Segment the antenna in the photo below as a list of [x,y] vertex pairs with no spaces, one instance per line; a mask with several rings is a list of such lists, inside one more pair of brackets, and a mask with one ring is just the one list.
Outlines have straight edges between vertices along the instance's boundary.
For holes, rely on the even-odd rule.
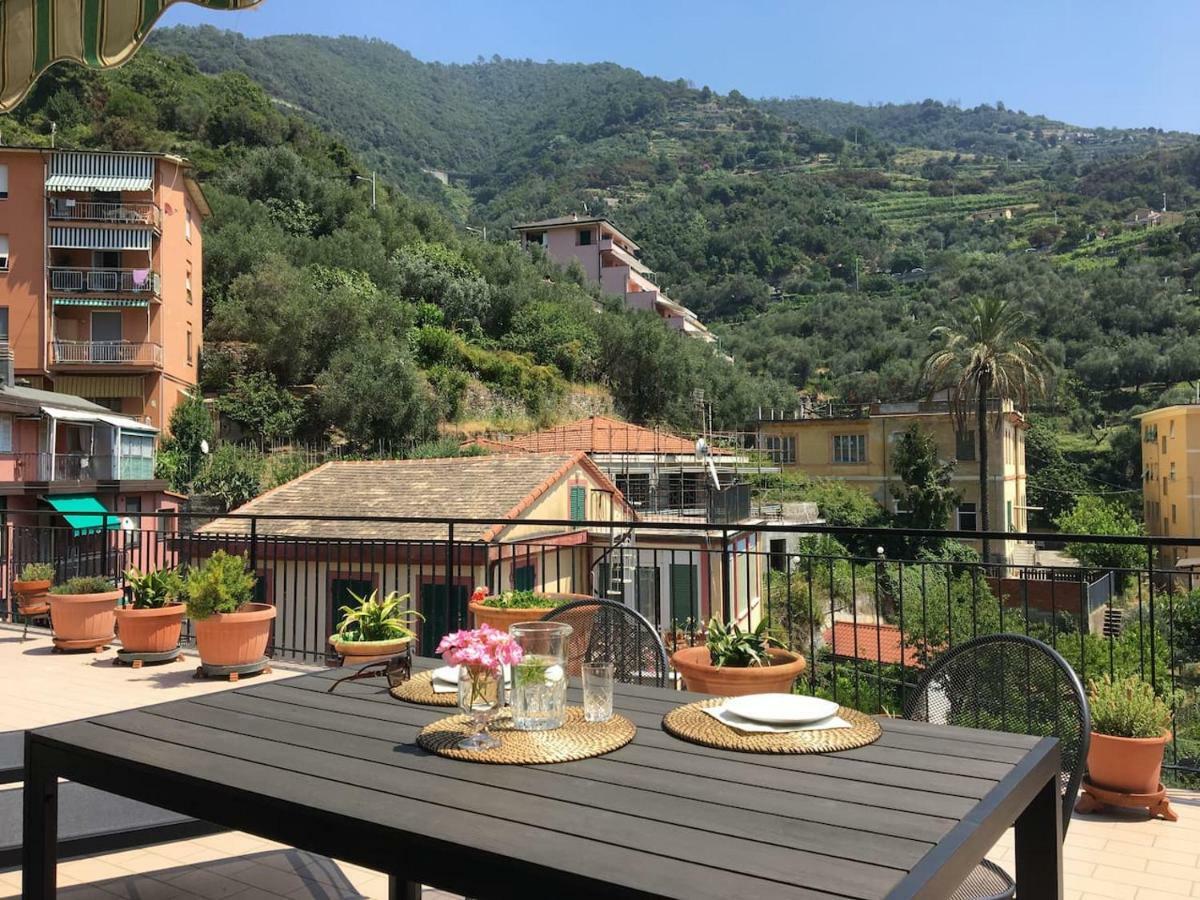
[[57,128],[57,123],[52,121],[50,124],[51,132],[51,148],[53,149],[55,146],[55,139]]

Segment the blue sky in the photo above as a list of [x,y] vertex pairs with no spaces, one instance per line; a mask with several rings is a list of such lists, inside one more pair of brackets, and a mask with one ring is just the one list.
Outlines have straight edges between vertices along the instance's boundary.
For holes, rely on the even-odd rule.
[[259,9],[223,14],[180,3],[166,14],[165,24],[208,23],[254,35],[303,32],[373,36],[392,42],[424,60],[466,63],[481,55],[564,61],[612,61],[669,79],[683,77],[723,92],[736,88],[749,96],[819,96],[864,103],[924,99],[959,100],[965,107],[1002,99],[1008,106],[1088,126],[1154,126],[1200,132],[1200,55],[1195,48],[1200,29],[1200,4],[1192,0],[1007,0],[843,0],[831,3],[812,0],[651,0],[641,3],[500,3],[495,0],[337,0],[266,0]]

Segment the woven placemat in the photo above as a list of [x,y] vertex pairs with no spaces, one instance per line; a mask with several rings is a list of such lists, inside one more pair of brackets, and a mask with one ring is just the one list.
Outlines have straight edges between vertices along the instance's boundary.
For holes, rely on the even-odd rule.
[[423,705],[446,707],[457,707],[457,691],[442,693],[435,693],[432,686],[433,670],[416,673],[411,678],[397,686],[390,688],[389,693],[396,699]]
[[725,725],[701,710],[724,704],[728,698],[714,698],[679,707],[670,711],[663,719],[663,727],[669,733],[683,740],[714,748],[746,752],[788,754],[826,753],[858,748],[872,743],[882,735],[880,725],[875,719],[861,712],[841,706],[837,714],[851,724],[851,728],[814,730],[780,733],[743,733]]
[[589,723],[584,720],[582,707],[569,707],[564,727],[543,731],[518,731],[513,727],[511,718],[505,714],[495,720],[489,731],[502,742],[498,748],[476,751],[458,749],[457,743],[470,732],[470,718],[464,715],[453,716],[439,720],[425,727],[418,735],[418,744],[425,749],[442,756],[460,760],[496,764],[541,764],[567,762],[599,756],[620,748],[633,739],[637,729],[628,719],[616,714],[603,723]]

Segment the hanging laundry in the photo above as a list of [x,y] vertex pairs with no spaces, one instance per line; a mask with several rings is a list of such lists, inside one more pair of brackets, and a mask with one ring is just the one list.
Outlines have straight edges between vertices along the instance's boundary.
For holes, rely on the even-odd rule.
[[146,268],[132,269],[132,278],[134,286],[139,288],[145,286],[150,274],[150,269]]

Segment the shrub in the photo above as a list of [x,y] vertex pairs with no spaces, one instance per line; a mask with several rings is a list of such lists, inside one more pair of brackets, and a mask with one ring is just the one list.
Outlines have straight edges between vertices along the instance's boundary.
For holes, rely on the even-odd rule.
[[233,613],[252,600],[256,577],[248,570],[246,556],[229,554],[219,549],[199,566],[191,569],[186,580],[187,612],[189,617],[195,620],[207,618],[212,615]]
[[531,591],[510,591],[495,596],[487,597],[481,601],[481,605],[491,608],[512,609],[538,609],[553,608],[560,605],[561,601],[551,597]]
[[231,444],[224,444],[208,457],[200,474],[195,478],[194,489],[196,493],[218,497],[226,510],[242,505],[260,493],[263,464],[262,456],[254,451]]
[[55,574],[55,568],[53,564],[42,562],[28,563],[23,567],[19,576],[18,580],[24,582],[53,581]]
[[99,594],[114,591],[115,587],[111,579],[100,576],[76,576],[59,585],[52,588],[51,593],[59,595],[74,595]]
[[1094,732],[1110,736],[1130,738],[1159,738],[1170,727],[1172,715],[1168,704],[1154,692],[1153,687],[1135,675],[1115,682],[1106,674],[1103,680],[1090,680],[1088,698]]

